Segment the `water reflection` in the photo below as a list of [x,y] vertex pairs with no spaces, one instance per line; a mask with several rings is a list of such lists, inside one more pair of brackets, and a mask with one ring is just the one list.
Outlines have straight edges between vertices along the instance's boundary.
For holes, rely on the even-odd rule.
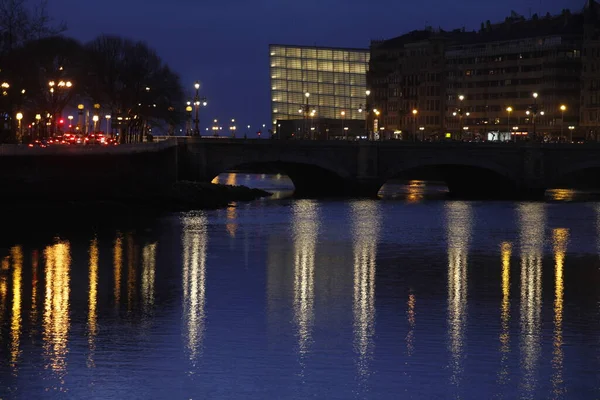
[[66,241],[60,241],[53,245],[47,246],[44,251],[45,265],[45,291],[43,325],[44,356],[47,364],[47,368],[54,372],[59,381],[59,386],[54,389],[63,391],[64,379],[67,365],[66,358],[68,350],[68,338],[70,326],[69,312],[70,272],[71,257],[70,252],[70,243]]
[[501,275],[501,289],[502,293],[501,308],[501,330],[499,338],[500,342],[500,352],[501,356],[498,377],[498,382],[501,387],[507,384],[509,380],[508,360],[510,351],[510,264],[512,252],[512,245],[506,241],[501,244],[501,262],[502,266]]
[[311,342],[314,307],[314,279],[316,246],[319,232],[319,215],[317,201],[301,200],[294,203],[291,210],[292,214],[294,254],[294,318],[296,325],[299,344],[299,352],[301,356],[307,353]]
[[207,220],[204,214],[190,214],[182,217],[183,233],[182,239],[183,255],[183,316],[185,328],[185,345],[190,361],[194,364],[201,353],[205,326],[206,255],[208,238],[207,229]]
[[564,262],[569,236],[569,230],[565,228],[559,228],[553,230],[553,245],[555,260],[555,289],[554,312],[553,358],[552,360],[553,374],[552,379],[553,391],[555,398],[559,398],[563,397],[566,391],[564,386],[563,371],[563,337],[562,333],[563,313],[563,297],[564,289],[563,272]]
[[373,337],[375,328],[375,280],[377,247],[380,230],[380,203],[373,201],[356,201],[351,204],[351,219],[353,227],[354,273],[354,289],[353,302],[354,324],[354,345],[358,358],[357,363],[360,376],[364,378],[369,374],[369,362],[372,357],[374,349]]
[[136,252],[133,236],[130,232],[126,235],[127,251],[127,307],[128,313],[131,313],[133,310],[134,303],[136,299],[136,285],[137,273],[136,269],[137,265]]
[[20,246],[15,246],[10,250],[13,268],[12,284],[12,307],[11,330],[10,363],[14,373],[16,374],[17,370],[17,364],[20,352],[20,341],[22,325],[21,307],[22,305],[22,280],[23,254]]
[[38,250],[33,250],[31,258],[32,264],[32,279],[31,283],[32,287],[31,298],[31,304],[30,319],[32,328],[31,329],[31,333],[32,335],[37,332],[38,318],[38,282],[39,280],[38,276],[39,258],[39,254]]
[[8,288],[7,275],[10,269],[10,260],[8,256],[7,256],[2,259],[0,266],[0,321],[4,321],[4,317],[6,312],[6,305],[8,293]]
[[464,202],[448,202],[445,207],[446,219],[446,228],[448,248],[448,322],[449,348],[451,355],[451,381],[453,385],[459,386],[462,379],[463,370],[465,338],[464,334],[467,316],[467,274],[468,264],[467,260],[472,228],[472,213],[471,204]]
[[113,253],[114,284],[114,298],[115,306],[120,306],[121,286],[121,278],[123,263],[123,241],[122,234],[118,231],[114,242]]
[[425,193],[426,183],[425,181],[417,180],[410,180],[407,185],[407,197],[406,199],[408,203],[417,203],[422,201]]
[[156,253],[157,243],[151,243],[145,245],[142,251],[142,275],[141,282],[142,304],[144,315],[150,312],[154,305],[155,276],[156,262]]
[[557,201],[571,201],[575,198],[576,194],[576,191],[572,189],[552,189],[546,191],[546,195],[550,200]]
[[521,291],[520,306],[521,336],[520,340],[521,348],[521,365],[523,369],[522,386],[525,396],[533,396],[537,383],[537,371],[541,348],[540,343],[540,324],[542,300],[542,261],[544,240],[545,218],[545,212],[544,205],[540,203],[526,203],[517,205],[518,219],[520,227],[521,259]]
[[416,299],[415,294],[411,293],[408,298],[407,305],[407,316],[408,324],[409,328],[406,337],[407,354],[409,357],[413,355],[414,349],[414,331],[416,324],[416,314],[415,309],[416,303]]
[[237,207],[228,207],[226,211],[226,218],[227,220],[226,225],[226,229],[229,234],[231,238],[235,238],[237,229],[238,229],[238,225],[236,220],[237,216]]
[[87,362],[88,368],[95,366],[94,360],[94,356],[96,352],[96,336],[98,333],[98,328],[97,324],[98,316],[97,310],[98,304],[98,241],[95,237],[90,244],[90,260],[89,283],[90,281],[88,300],[88,346],[89,350]]

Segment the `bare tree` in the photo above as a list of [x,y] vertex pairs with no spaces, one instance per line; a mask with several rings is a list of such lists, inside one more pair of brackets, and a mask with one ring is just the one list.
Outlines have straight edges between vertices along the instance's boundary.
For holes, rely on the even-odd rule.
[[32,6],[28,0],[0,0],[0,48],[1,54],[6,55],[10,54],[13,50],[21,46],[29,40],[58,35],[66,30],[65,22],[54,25],[54,22],[47,12],[47,1],[43,0]]
[[177,123],[182,118],[183,94],[179,78],[161,59],[155,52],[144,43],[113,36],[101,36],[86,45],[89,62],[88,92],[93,99],[107,108],[120,119],[123,133],[121,142],[141,141],[148,127]]

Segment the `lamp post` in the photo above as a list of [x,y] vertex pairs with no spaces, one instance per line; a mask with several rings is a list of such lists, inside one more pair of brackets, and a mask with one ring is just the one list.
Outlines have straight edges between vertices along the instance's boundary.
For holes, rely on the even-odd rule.
[[[510,106],[509,105],[506,109],[508,115],[507,118],[507,129],[510,135],[511,131],[510,122],[511,113],[513,110],[514,109]],[[513,141],[517,142],[516,141],[516,135],[512,135],[514,136]]]
[[[93,106],[94,110],[94,117],[93,115],[92,120],[94,123],[93,125],[94,133],[97,129],[97,123],[99,120],[99,114],[101,105],[99,103],[95,103]],[[86,125],[86,130],[87,128],[87,123]]]
[[213,125],[212,129],[213,131],[213,135],[214,137],[218,137],[219,135],[218,130],[219,132],[218,120],[216,119],[213,120]]
[[39,139],[40,135],[40,128],[41,114],[36,114],[35,118],[37,122],[36,121],[37,129],[37,135],[36,135]]
[[84,105],[82,104],[80,104],[77,106],[78,110],[78,122],[77,129],[80,130],[81,130],[83,121],[83,115]]
[[195,137],[200,135],[199,126],[199,104],[200,106],[199,92],[200,84],[197,80],[194,85],[195,91],[194,104],[195,110],[194,129],[194,133]]
[[412,111],[413,117],[413,141],[416,141],[416,136],[417,136],[416,132],[417,118],[418,111],[417,109],[413,109]]
[[304,134],[305,136],[308,132],[308,128],[307,130],[308,125],[309,111],[309,100],[310,94],[309,92],[305,92],[305,99],[306,103],[305,103],[303,111],[304,113]]
[[341,111],[342,127],[342,138],[343,136],[345,140],[347,140],[347,136],[344,134],[346,133],[344,129],[344,125],[345,111]]
[[533,109],[532,108],[533,116],[533,140],[536,140],[537,138],[536,125],[536,115],[538,110],[537,109],[537,103],[538,93],[536,92],[533,93],[534,102]]
[[107,115],[109,114],[105,115],[106,123],[106,128],[105,135],[108,135],[109,133],[109,124],[111,119],[111,115]]
[[575,126],[570,126],[568,127],[569,131],[569,142],[572,143],[573,139],[573,131],[575,128]]
[[17,138],[17,142],[22,142],[22,123],[23,115],[20,111],[16,114],[16,118],[18,122],[17,133],[18,137]]
[[420,137],[421,135],[421,141],[424,142],[424,133],[425,127],[421,126],[420,125],[419,130],[421,134]]
[[193,108],[190,101],[189,100],[186,104],[185,110],[187,114],[186,125],[186,136],[191,136],[192,134],[192,114]]
[[[365,93],[365,119],[365,133],[368,137],[369,136],[368,127],[368,119],[369,101],[369,97],[371,93],[371,91],[370,90],[366,90]],[[359,112],[362,107],[363,106],[359,106]]]
[[75,118],[71,115],[70,115],[67,117],[69,121],[69,131],[72,131],[72,120]]
[[230,133],[232,138],[235,138],[235,134],[236,128],[235,123],[235,119],[233,119],[231,120]]
[[564,105],[560,105],[561,117],[561,139],[564,133],[564,112],[565,112],[567,108],[566,105],[562,104]]

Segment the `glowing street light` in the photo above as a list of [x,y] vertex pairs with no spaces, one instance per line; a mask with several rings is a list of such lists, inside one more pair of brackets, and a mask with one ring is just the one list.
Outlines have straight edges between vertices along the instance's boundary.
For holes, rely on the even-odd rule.
[[564,112],[565,112],[567,108],[566,105],[562,104],[561,106],[560,104],[561,118],[561,137],[563,136],[564,128]]
[[413,141],[416,141],[416,131],[417,117],[418,111],[417,109],[413,109],[412,111],[413,117]]
[[22,138],[22,123],[23,115],[20,111],[16,114],[16,118],[18,122],[18,128],[17,126],[18,134],[18,141],[21,142]]
[[573,141],[572,134],[573,136],[573,131],[575,128],[575,126],[570,126],[568,127],[569,133],[570,140],[569,138],[570,143],[574,142]]
[[[507,120],[507,129],[510,133],[510,120],[511,114],[513,110],[514,109],[510,106],[509,105],[506,109],[508,115]],[[516,135],[513,135],[513,141],[516,141]]]

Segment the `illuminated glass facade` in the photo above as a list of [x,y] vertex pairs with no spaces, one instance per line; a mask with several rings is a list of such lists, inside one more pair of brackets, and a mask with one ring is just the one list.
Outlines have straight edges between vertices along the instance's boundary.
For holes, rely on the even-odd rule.
[[279,45],[270,45],[271,107],[273,121],[306,118],[300,111],[307,103],[305,92],[311,93],[308,102],[310,109],[316,111],[315,119],[342,119],[342,111],[345,111],[344,119],[364,120],[364,112],[359,113],[359,106],[365,106],[366,74],[369,62],[369,49],[350,49]]

